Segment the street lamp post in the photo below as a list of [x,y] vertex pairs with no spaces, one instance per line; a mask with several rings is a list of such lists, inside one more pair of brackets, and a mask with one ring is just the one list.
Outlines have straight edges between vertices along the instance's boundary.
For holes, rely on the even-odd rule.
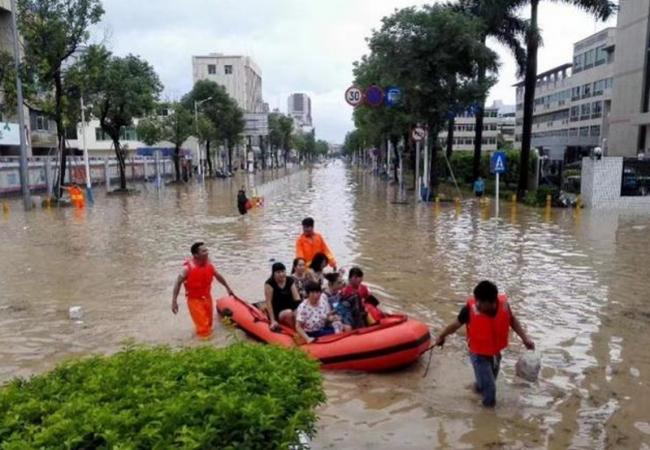
[[86,181],[86,195],[90,204],[94,203],[91,180],[89,160],[88,150],[86,138],[86,131],[85,108],[83,95],[80,96],[81,118],[81,125],[82,141],[84,158]]
[[30,210],[32,206],[31,197],[29,187],[29,179],[27,155],[26,129],[24,111],[24,103],[21,77],[20,72],[19,35],[18,35],[16,18],[17,10],[15,0],[10,0],[11,11],[15,68],[16,70],[17,107],[19,125],[20,147],[20,174],[21,188],[25,210]]
[[213,97],[209,97],[200,101],[194,101],[195,125],[196,136],[197,142],[198,170],[199,180],[202,181],[204,180],[204,176],[202,164],[202,157],[199,139],[198,111],[199,106],[208,101],[212,100]]

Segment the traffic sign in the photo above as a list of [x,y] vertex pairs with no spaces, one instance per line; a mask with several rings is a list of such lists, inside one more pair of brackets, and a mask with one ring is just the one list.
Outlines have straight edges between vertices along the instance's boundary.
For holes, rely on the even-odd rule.
[[411,135],[413,141],[419,142],[423,140],[424,140],[426,133],[425,129],[421,127],[416,127],[412,130]]
[[369,106],[376,107],[380,107],[384,100],[384,92],[382,88],[376,85],[372,85],[366,90],[365,97],[366,102]]
[[496,151],[498,152],[494,152],[491,158],[490,163],[491,172],[495,174],[503,174],[507,172],[507,157],[505,152],[501,151]]
[[401,101],[402,97],[402,90],[398,87],[393,86],[386,89],[385,100],[387,107],[394,107],[398,105]]
[[362,90],[356,86],[351,86],[346,90],[345,97],[347,103],[354,107],[359,106],[363,102],[364,98]]

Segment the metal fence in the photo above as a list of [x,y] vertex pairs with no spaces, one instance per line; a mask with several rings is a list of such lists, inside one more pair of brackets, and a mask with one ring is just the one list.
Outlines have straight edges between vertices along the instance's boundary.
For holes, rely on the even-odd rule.
[[631,158],[623,160],[623,170],[622,179],[621,196],[646,196],[650,195],[650,160],[643,160]]

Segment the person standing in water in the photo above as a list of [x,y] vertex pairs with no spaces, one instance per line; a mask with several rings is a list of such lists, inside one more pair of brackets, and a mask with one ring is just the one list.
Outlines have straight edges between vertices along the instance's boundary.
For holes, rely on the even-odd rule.
[[309,268],[315,256],[320,253],[324,254],[327,258],[328,263],[336,272],[337,268],[337,264],[334,255],[330,249],[322,235],[314,231],[315,220],[309,216],[302,221],[303,233],[296,239],[296,248],[295,257],[303,259]]
[[248,209],[250,209],[249,206],[249,201],[246,195],[245,187],[243,186],[242,186],[238,193],[237,198],[237,206],[240,214],[243,215],[247,214]]
[[479,176],[476,180],[473,185],[473,190],[475,195],[479,200],[483,197],[485,190],[485,181]]
[[469,298],[466,305],[461,310],[456,321],[443,330],[435,342],[436,346],[444,346],[446,337],[454,333],[464,325],[467,327],[467,342],[476,382],[475,391],[483,396],[483,405],[490,408],[496,406],[496,380],[499,372],[501,359],[501,351],[509,345],[509,332],[511,328],[521,339],[527,349],[531,350],[535,348],[535,344],[526,333],[517,318],[512,311],[505,295],[499,295],[497,286],[489,281],[483,281],[474,288],[473,297]]
[[191,247],[192,257],[184,262],[183,268],[176,281],[174,286],[171,310],[174,314],[178,314],[179,306],[177,301],[181,285],[184,285],[187,298],[188,308],[198,336],[203,339],[211,338],[213,330],[214,308],[211,292],[213,279],[217,280],[227,291],[230,296],[235,295],[227,282],[218,272],[210,260],[207,248],[203,242],[196,242]]

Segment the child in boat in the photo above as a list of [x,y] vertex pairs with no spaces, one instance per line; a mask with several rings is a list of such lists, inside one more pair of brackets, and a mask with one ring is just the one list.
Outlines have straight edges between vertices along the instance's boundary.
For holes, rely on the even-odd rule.
[[333,312],[330,305],[325,296],[322,295],[322,290],[320,284],[316,282],[311,281],[306,284],[305,288],[308,298],[301,303],[296,312],[296,332],[308,343],[313,342],[316,338],[337,333],[333,325],[336,321],[340,322],[340,318]]
[[494,407],[496,403],[496,379],[500,370],[501,351],[508,346],[510,327],[519,336],[526,347],[531,350],[535,348],[535,344],[526,333],[509,306],[505,295],[499,295],[496,285],[488,281],[481,281],[474,290],[473,295],[461,310],[456,321],[448,326],[436,340],[435,345],[443,347],[446,337],[454,333],[464,325],[467,327],[467,341],[476,381],[474,389],[484,397],[482,402],[485,407]]
[[366,314],[366,320],[369,326],[378,322],[386,316],[378,307],[379,302],[374,296],[371,302],[373,303],[367,303],[369,298],[372,296],[368,288],[363,282],[364,273],[360,267],[352,267],[349,272],[348,285],[342,290],[341,295],[344,300],[355,296],[359,298]]
[[343,279],[340,273],[336,272],[334,273],[329,273],[324,275],[326,280],[328,281],[328,285],[323,293],[330,305],[333,311],[340,319],[339,323],[334,323],[333,325],[335,329],[340,327],[342,331],[348,331],[352,329],[353,321],[353,312],[348,301],[342,301],[341,295],[341,291],[345,286]]

